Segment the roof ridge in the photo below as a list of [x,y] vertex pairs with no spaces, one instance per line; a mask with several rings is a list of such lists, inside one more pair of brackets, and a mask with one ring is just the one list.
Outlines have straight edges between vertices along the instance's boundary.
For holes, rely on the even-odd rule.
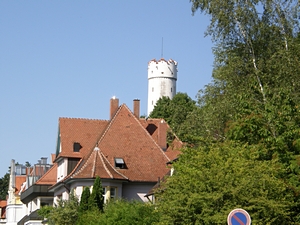
[[[159,149],[161,152],[169,162],[170,160],[170,159],[161,148],[150,134],[143,126],[140,121],[137,117],[133,115],[135,120],[136,120],[141,128],[143,128],[143,129],[146,134],[146,136],[147,134]],[[133,114],[129,108],[127,108],[129,107],[125,105],[126,108]],[[164,118],[163,120],[165,121]]]
[[83,120],[98,121],[105,121],[106,122],[110,120],[98,119],[85,118],[75,117],[59,117],[59,120],[62,119],[79,120]]
[[[150,117],[146,120],[148,121],[155,120],[153,121],[157,120],[155,121],[160,120],[164,120],[166,123],[168,127],[168,128],[172,133],[178,142],[179,141],[182,145],[183,143],[178,137],[171,127],[170,126],[166,121],[164,118],[152,118]],[[145,119],[144,118],[140,118],[140,121],[144,121]]]
[[79,166],[83,160],[83,159],[82,157],[74,168],[62,181],[64,181],[69,178],[72,177],[72,174],[75,173],[76,170]]
[[[178,141],[182,144],[184,143],[181,141],[173,130],[167,122],[168,129],[172,132],[172,133],[176,139]],[[163,120],[165,121],[164,118]]]
[[44,179],[45,175],[46,177],[54,167],[57,167],[57,163],[53,163],[53,164],[49,170],[35,182],[36,185],[39,181],[40,183],[42,179]]
[[[70,174],[71,176],[70,177],[72,178],[78,174],[86,167],[87,163],[92,155],[93,153],[93,151],[92,151],[89,156],[83,164],[82,167],[81,167],[78,169],[79,165],[83,160],[83,157],[82,160],[81,158],[79,162],[72,172]],[[77,169],[79,170],[77,171],[73,171],[76,169]]]
[[130,179],[123,174],[116,170],[113,166],[112,164],[111,166],[111,164],[103,154],[101,150],[101,154],[104,159],[111,167],[115,172],[127,179]]
[[97,155],[98,154],[94,153],[96,150],[95,149],[93,150],[94,152],[91,154],[96,156],[94,156],[93,164],[91,172],[91,177],[94,177],[95,173],[96,163]]
[[99,139],[97,141],[97,146],[99,143],[104,137],[108,131],[115,120],[118,114],[120,113],[122,107],[123,109],[124,105],[126,106],[123,102],[122,106],[121,104],[113,117],[109,122],[109,123],[104,131],[101,135]]
[[99,148],[98,153],[98,154],[103,165],[105,170],[112,179],[113,177],[113,176],[108,169],[104,162],[101,154],[99,153],[101,150]]

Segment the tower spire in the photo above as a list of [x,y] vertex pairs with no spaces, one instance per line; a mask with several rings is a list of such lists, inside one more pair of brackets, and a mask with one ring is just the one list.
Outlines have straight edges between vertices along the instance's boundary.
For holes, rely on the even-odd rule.
[[163,38],[162,36],[162,40],[161,51],[161,58],[163,58]]

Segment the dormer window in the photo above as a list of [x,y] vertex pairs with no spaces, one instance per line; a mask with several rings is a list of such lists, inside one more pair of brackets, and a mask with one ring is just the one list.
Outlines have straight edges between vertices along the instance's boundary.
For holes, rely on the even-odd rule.
[[115,168],[125,169],[126,168],[124,160],[121,158],[116,158],[114,159],[115,161]]
[[75,142],[73,144],[73,151],[75,152],[79,152],[82,147],[80,144],[81,143]]

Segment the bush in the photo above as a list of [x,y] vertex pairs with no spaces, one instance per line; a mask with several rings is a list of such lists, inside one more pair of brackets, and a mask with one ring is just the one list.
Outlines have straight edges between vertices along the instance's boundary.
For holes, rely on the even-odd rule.
[[155,210],[154,205],[136,201],[117,200],[109,203],[105,206],[103,213],[97,210],[92,210],[81,214],[77,222],[77,225],[99,225],[97,224],[115,225],[127,224],[134,225],[149,225],[159,221],[159,213]]

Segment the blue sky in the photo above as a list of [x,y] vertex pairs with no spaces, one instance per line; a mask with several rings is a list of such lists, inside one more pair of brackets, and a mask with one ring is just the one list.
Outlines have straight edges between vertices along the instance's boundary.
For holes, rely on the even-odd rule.
[[56,0],[48,1],[15,1],[1,0],[0,5],[0,78],[1,83],[0,96],[0,138],[1,144],[0,153],[0,178],[6,173],[12,158],[21,163],[28,161],[33,165],[41,157],[49,157],[55,150],[59,117],[69,117],[99,119],[109,119],[109,101],[112,96],[118,97],[121,103],[126,103],[132,110],[132,100],[137,98],[141,100],[141,114],[147,114],[147,64],[152,59],[160,59],[163,39],[163,57],[167,60],[171,58],[178,62],[178,70],[177,91],[184,92],[194,99],[198,91],[211,81],[211,77],[213,61],[211,37],[204,37],[204,33],[209,23],[209,17],[198,13],[192,16],[189,0],[174,1],[166,0],[137,0],[117,1],[91,0],[87,1],[69,0],[60,1]]

